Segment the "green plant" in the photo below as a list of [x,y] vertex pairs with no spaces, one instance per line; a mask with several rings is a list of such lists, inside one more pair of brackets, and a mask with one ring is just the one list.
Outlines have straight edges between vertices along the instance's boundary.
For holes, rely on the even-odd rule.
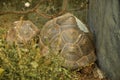
[[[66,69],[61,67],[63,60],[62,62],[59,55],[52,54],[55,52],[50,52],[50,55],[46,57],[42,57],[40,54],[40,50],[37,43],[36,44],[34,40],[31,41],[31,44],[23,44],[21,48],[21,46],[18,45],[20,44],[15,43],[11,45],[10,45],[6,42],[4,38],[1,38],[0,41],[0,67],[5,70],[3,76],[2,75],[1,80],[71,80],[72,78],[72,76],[71,71],[67,70]],[[3,36],[5,35],[3,34],[2,34]]]

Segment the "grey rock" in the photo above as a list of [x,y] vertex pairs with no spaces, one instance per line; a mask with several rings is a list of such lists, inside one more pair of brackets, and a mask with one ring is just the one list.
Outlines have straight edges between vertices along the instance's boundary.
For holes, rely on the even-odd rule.
[[88,19],[88,23],[92,32],[94,33],[95,39],[96,49],[98,61],[97,62],[100,68],[105,72],[106,76],[108,76],[110,79],[115,80],[120,80],[120,0],[89,0],[89,6],[88,17],[89,15]]

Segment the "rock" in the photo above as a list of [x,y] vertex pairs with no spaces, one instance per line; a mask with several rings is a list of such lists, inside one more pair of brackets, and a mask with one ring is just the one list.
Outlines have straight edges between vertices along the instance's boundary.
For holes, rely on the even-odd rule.
[[120,80],[120,63],[119,65],[120,59],[120,49],[119,51],[120,45],[120,1],[118,0],[89,0],[89,10],[88,14],[89,16],[88,23],[91,29],[94,34],[95,38],[96,49],[98,61],[97,62],[100,68],[105,72],[106,76],[108,76],[110,79],[115,80]]

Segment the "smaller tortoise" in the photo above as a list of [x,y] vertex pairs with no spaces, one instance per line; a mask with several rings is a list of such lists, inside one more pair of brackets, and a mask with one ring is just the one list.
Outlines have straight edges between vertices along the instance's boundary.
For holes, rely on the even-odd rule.
[[11,43],[15,42],[20,43],[25,43],[29,41],[39,33],[39,29],[30,21],[29,20],[25,21],[26,20],[23,20],[19,21],[15,21],[14,23],[14,27],[13,27],[8,30],[7,37],[6,38],[7,42]]
[[56,18],[47,22],[42,29],[40,34],[41,38],[40,40],[40,44],[42,51],[42,53],[44,56],[50,53],[49,52],[48,50],[51,49],[53,51],[57,51],[64,60],[64,62],[63,67],[72,69],[76,69],[80,67],[84,67],[89,65],[90,64],[94,63],[96,59],[94,46],[93,45],[91,36],[90,36],[91,34],[85,25],[78,19],[73,15],[69,13],[68,13]]

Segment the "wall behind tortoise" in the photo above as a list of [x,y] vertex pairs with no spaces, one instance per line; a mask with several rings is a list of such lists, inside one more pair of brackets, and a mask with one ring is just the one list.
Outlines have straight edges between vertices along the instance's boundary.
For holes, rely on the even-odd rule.
[[98,60],[98,62],[97,60],[99,66],[105,73],[110,79],[115,80],[120,80],[120,1],[118,0],[89,0],[89,6],[88,17],[89,15],[88,19],[88,23],[91,29],[95,36],[96,49]]

